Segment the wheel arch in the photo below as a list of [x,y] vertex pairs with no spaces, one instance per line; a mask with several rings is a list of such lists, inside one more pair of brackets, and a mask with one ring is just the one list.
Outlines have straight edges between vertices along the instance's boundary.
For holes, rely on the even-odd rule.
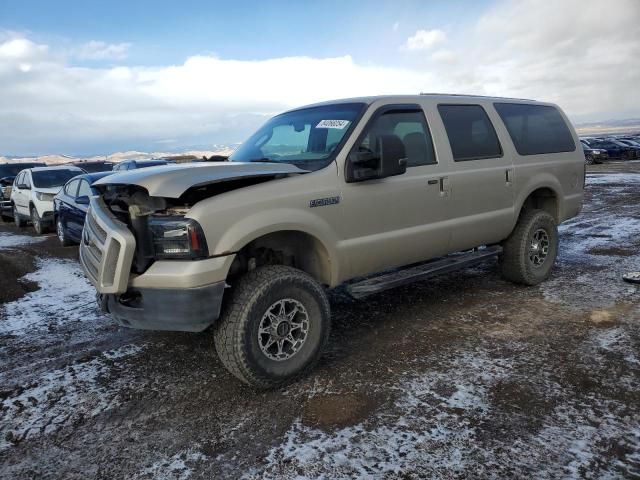
[[285,265],[300,269],[322,284],[331,286],[335,276],[332,270],[332,256],[325,243],[316,236],[306,231],[293,229],[284,229],[260,234],[245,242],[244,246],[238,250],[230,267],[228,275],[231,279],[263,265]]

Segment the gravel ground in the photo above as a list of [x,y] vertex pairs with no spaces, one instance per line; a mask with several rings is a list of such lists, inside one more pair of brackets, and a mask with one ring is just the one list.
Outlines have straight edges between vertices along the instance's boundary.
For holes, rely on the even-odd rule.
[[60,248],[55,237],[33,239],[31,230],[0,225],[0,478],[131,479],[290,478],[640,478],[640,287],[622,282],[621,273],[640,269],[640,162],[591,166],[583,214],[561,226],[561,253],[552,279],[537,287],[517,287],[500,279],[492,262],[356,302],[340,292],[332,293],[333,331],[328,351],[317,369],[301,381],[278,391],[257,392],[236,382],[217,361],[210,332],[199,334],[142,332],[117,327],[94,309],[93,291],[79,270],[76,248]]

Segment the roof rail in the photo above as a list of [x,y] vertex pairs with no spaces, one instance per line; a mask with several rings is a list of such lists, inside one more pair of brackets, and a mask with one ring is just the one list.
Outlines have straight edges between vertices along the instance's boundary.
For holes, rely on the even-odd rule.
[[490,98],[497,98],[507,100],[520,100],[525,101],[536,102],[537,100],[523,98],[505,97],[499,97],[486,95],[466,94],[453,94],[447,93],[425,92],[420,92],[419,95],[426,96],[444,96],[463,97],[467,97]]

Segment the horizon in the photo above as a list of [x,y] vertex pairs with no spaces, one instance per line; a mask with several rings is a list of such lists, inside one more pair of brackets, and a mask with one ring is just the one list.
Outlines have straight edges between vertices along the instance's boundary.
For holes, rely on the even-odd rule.
[[640,1],[620,0],[609,2],[568,0],[552,7],[543,0],[493,0],[449,2],[408,0],[399,6],[380,1],[362,8],[356,3],[328,0],[321,5],[305,5],[276,1],[267,8],[253,0],[230,4],[197,0],[180,3],[143,0],[132,5],[121,0],[95,6],[67,0],[59,2],[5,0],[0,9],[0,156],[13,157],[52,155],[94,156],[130,150],[168,152],[209,149],[215,144],[238,144],[272,115],[297,106],[337,98],[405,92],[435,91],[536,99],[559,104],[576,126],[640,118],[640,95],[633,90],[640,81],[640,69],[632,68],[640,54]]

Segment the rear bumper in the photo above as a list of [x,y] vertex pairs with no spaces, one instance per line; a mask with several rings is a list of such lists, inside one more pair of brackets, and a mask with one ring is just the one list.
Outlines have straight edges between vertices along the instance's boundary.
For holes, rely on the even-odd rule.
[[115,321],[123,326],[138,329],[200,332],[204,330],[212,324],[219,318],[226,282],[218,282],[213,284],[198,287],[174,289],[132,288],[122,295],[114,294],[99,295],[98,300],[102,310],[110,314]]

